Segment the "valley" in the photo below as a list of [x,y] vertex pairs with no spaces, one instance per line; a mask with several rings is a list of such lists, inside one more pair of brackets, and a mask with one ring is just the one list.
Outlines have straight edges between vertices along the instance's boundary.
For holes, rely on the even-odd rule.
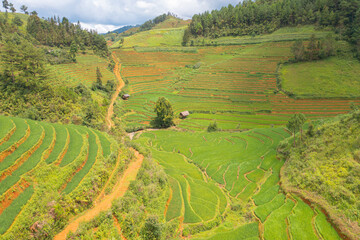
[[195,15],[190,19],[184,20],[171,13],[163,14],[140,25],[129,26],[101,35],[70,22],[67,18],[39,18],[36,12],[22,14],[8,11],[0,13],[0,188],[0,239],[119,239],[123,240],[172,239],[216,240],[220,239],[269,240],[287,239],[358,240],[360,235],[360,96],[358,24],[358,10],[349,6],[360,6],[359,0],[326,1],[306,4],[300,0],[259,1],[248,1]]

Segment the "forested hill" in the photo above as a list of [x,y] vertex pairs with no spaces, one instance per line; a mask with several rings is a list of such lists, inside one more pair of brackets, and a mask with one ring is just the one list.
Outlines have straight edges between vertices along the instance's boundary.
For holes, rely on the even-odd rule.
[[[83,125],[99,126],[103,125],[103,109],[99,110],[100,106],[92,97],[92,91],[82,84],[72,88],[64,83],[60,85],[53,84],[62,77],[56,75],[52,69],[62,69],[57,66],[50,66],[77,62],[77,57],[93,56],[99,62],[109,63],[110,75],[113,67],[111,60],[107,59],[110,55],[104,37],[93,31],[82,30],[79,24],[73,24],[66,18],[56,18],[42,19],[38,17],[36,11],[29,13],[21,14],[13,12],[0,12],[0,114],[24,117],[36,120],[45,120],[53,122],[69,122],[70,117],[77,115],[89,120],[82,121]],[[95,82],[96,77],[95,70],[98,64],[86,70],[94,71],[93,78]]]
[[230,5],[219,10],[208,11],[201,14],[194,15],[191,23],[184,37],[185,44],[189,39],[190,35],[197,36],[212,37],[250,35],[254,35],[266,33],[270,33],[281,27],[288,26],[293,26],[309,24],[313,24],[321,26],[332,26],[345,37],[349,41],[354,44],[359,48],[360,42],[360,0],[318,0],[314,1],[310,0],[259,0],[253,1],[245,0],[235,6]]
[[76,24],[71,23],[66,17],[63,17],[61,21],[59,17],[52,17],[44,21],[36,15],[32,15],[28,18],[27,25],[27,32],[31,35],[43,45],[56,46],[70,46],[74,42],[82,48],[91,46],[95,50],[101,54],[104,54],[107,50],[106,42],[103,37],[92,30],[89,31],[81,29],[80,23]]

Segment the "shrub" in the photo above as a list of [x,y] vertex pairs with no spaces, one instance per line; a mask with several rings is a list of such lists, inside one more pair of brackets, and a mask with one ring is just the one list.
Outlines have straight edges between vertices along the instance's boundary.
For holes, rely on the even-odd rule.
[[214,132],[218,130],[218,127],[216,121],[212,122],[214,123],[210,123],[207,129],[208,132]]

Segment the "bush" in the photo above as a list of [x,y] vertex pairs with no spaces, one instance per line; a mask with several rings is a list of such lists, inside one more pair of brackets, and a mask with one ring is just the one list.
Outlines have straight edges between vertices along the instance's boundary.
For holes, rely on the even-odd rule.
[[214,132],[218,130],[218,127],[216,121],[212,122],[214,123],[210,123],[207,129],[208,132]]

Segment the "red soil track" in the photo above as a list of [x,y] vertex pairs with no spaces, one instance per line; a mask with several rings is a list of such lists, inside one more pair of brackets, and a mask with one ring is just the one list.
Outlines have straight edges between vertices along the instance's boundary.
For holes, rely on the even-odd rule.
[[121,90],[125,85],[125,84],[120,75],[121,65],[113,53],[113,58],[116,64],[113,71],[119,83],[118,84],[115,92],[112,97],[105,120],[107,126],[109,130],[114,126],[114,124],[111,118],[114,112],[113,111],[113,107],[116,100]]

